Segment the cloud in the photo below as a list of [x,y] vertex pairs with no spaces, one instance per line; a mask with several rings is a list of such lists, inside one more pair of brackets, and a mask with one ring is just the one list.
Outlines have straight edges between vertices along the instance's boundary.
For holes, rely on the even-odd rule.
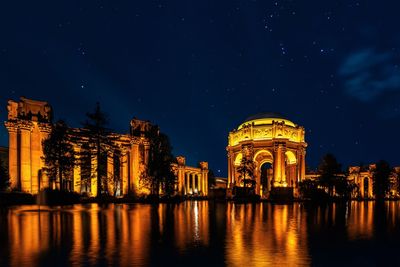
[[364,49],[351,54],[346,58],[339,69],[339,73],[344,79],[345,93],[363,102],[370,102],[372,101],[384,93],[396,91],[400,91],[400,67],[396,67],[394,55],[388,52],[379,53],[371,49]]

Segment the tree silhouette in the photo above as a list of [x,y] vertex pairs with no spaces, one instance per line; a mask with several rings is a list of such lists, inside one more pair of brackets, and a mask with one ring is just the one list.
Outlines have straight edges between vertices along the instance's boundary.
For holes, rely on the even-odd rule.
[[58,182],[60,186],[60,190],[71,190],[71,180],[72,172],[75,162],[75,155],[73,147],[71,140],[69,136],[69,129],[67,125],[63,120],[58,120],[53,126],[50,134],[47,139],[43,140],[42,144],[43,148],[43,152],[44,156],[42,157],[45,163],[44,169],[46,172],[51,182]]
[[5,166],[5,164],[1,158],[0,159],[0,191],[6,190],[9,186],[10,184],[9,179],[9,175],[7,170]]
[[176,177],[174,173],[171,165],[175,160],[175,159],[172,153],[172,147],[169,140],[168,136],[164,134],[159,131],[158,127],[154,127],[149,131],[148,136],[150,144],[149,153],[149,159],[148,163],[147,168],[142,171],[140,178],[143,185],[149,189],[152,195],[159,196],[160,188],[166,195],[171,196],[175,191]]
[[341,166],[337,161],[334,155],[328,153],[323,157],[321,162],[318,168],[318,170],[320,174],[320,185],[328,189],[328,192],[329,196],[333,196],[333,189],[335,185],[335,184],[340,177],[341,176],[337,175],[341,173]]
[[389,165],[389,163],[383,160],[380,160],[380,161],[376,163],[376,167],[374,171],[373,172],[373,189],[376,199],[383,199],[390,190],[390,176],[392,171]]
[[245,156],[243,156],[240,164],[237,169],[239,173],[239,179],[240,177],[243,181],[243,186],[246,187],[247,187],[248,180],[252,181],[252,179],[254,172],[254,163],[252,159]]
[[[108,122],[107,115],[102,111],[99,103],[97,101],[94,113],[86,113],[86,120],[83,124],[84,128],[84,133],[83,143],[81,151],[81,159],[95,159],[97,163],[95,172],[97,177],[97,197],[102,197],[100,196],[108,192],[106,185],[108,181],[106,167],[107,169],[107,153],[114,150],[116,147],[115,143],[116,137],[108,127],[107,129]],[[91,168],[86,168],[87,170],[91,170]]]

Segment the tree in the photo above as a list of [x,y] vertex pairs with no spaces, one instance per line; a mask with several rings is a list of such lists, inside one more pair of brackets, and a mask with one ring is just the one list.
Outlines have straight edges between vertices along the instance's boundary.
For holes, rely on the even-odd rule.
[[376,198],[377,199],[383,199],[390,190],[390,178],[389,180],[392,171],[389,165],[389,163],[383,160],[380,160],[380,161],[376,163],[376,167],[374,171],[373,172],[373,191]]
[[338,176],[335,181],[334,183],[335,189],[336,194],[343,198],[350,198],[352,194],[353,191],[357,189],[357,185],[353,182],[355,181],[349,181],[346,176]]
[[75,155],[74,151],[73,146],[69,137],[68,128],[67,124],[63,121],[59,120],[53,126],[50,134],[47,139],[43,140],[42,144],[43,148],[43,159],[45,163],[45,170],[51,182],[54,183],[58,182],[60,186],[60,190],[71,190],[70,178],[75,162]]
[[84,127],[84,145],[82,146],[81,155],[80,155],[82,159],[93,159],[97,162],[96,169],[93,173],[90,168],[86,168],[87,170],[92,172],[91,174],[95,173],[97,178],[97,197],[99,197],[103,194],[107,193],[107,187],[104,186],[107,182],[107,154],[115,148],[115,138],[113,135],[111,130],[107,128],[108,122],[107,115],[102,111],[99,103],[97,102],[94,112],[86,114],[87,119],[83,125]]
[[2,159],[0,157],[0,191],[2,191],[6,190],[9,186],[10,184],[9,179],[9,175],[4,163]]
[[150,144],[149,153],[149,159],[147,168],[142,171],[140,178],[143,185],[149,189],[152,195],[159,196],[160,188],[166,195],[171,196],[175,192],[176,178],[172,168],[172,164],[175,160],[175,159],[172,153],[172,147],[169,140],[168,136],[164,134],[159,131],[158,127],[154,127],[149,131],[148,136]]
[[244,188],[245,187],[247,187],[248,180],[250,180],[249,182],[251,183],[254,172],[254,163],[252,159],[248,157],[244,156],[243,156],[240,164],[237,169],[240,175],[239,176],[243,181]]
[[337,180],[341,177],[337,175],[341,173],[341,166],[337,161],[334,155],[328,153],[323,157],[321,162],[318,168],[318,170],[320,174],[320,185],[328,189],[328,192],[329,196],[333,196],[333,189]]
[[318,181],[313,180],[309,179],[305,179],[299,182],[299,190],[302,197],[308,199],[312,199],[314,200],[320,198],[325,195],[326,195],[325,191],[321,192],[321,189],[318,188]]

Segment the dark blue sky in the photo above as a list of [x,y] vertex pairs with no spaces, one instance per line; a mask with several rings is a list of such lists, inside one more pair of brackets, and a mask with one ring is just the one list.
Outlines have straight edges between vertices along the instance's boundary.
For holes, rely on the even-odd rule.
[[[200,160],[207,160],[218,175],[226,175],[226,146],[228,132],[239,125],[249,115],[265,111],[279,112],[306,128],[306,139],[309,145],[306,163],[315,167],[324,153],[333,152],[344,166],[386,159],[393,165],[399,165],[400,97],[400,1],[235,1],[231,0],[171,1],[14,1],[3,1],[0,5],[0,119],[5,121],[7,99],[17,99],[21,96],[48,101],[52,104],[56,117],[66,119],[71,126],[80,126],[86,112],[92,110],[96,101],[100,102],[110,118],[112,128],[123,133],[128,130],[129,120],[133,117],[151,120],[170,136],[176,154],[186,155],[188,162],[193,165]],[[0,145],[7,145],[6,128],[0,127]]]

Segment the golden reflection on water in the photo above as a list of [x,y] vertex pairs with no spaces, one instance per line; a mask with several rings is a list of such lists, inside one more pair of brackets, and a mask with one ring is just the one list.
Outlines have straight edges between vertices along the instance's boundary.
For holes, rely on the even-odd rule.
[[250,204],[214,204],[203,201],[189,201],[175,205],[171,204],[149,205],[140,204],[100,206],[96,204],[78,205],[64,207],[44,208],[38,213],[38,206],[25,206],[8,208],[2,211],[0,219],[1,248],[0,253],[0,265],[16,267],[54,266],[55,262],[64,262],[64,266],[142,266],[167,264],[187,266],[193,264],[204,265],[216,263],[229,266],[307,266],[313,263],[311,252],[326,244],[325,238],[338,238],[347,242],[358,240],[374,240],[377,228],[389,235],[399,230],[400,202],[384,202],[379,209],[376,202],[353,202],[345,205],[307,206],[297,203],[292,205]]
[[307,248],[307,231],[305,218],[301,212],[301,206],[297,204],[293,205],[273,205],[265,204],[255,205],[249,204],[245,205],[229,204],[227,211],[227,230],[226,261],[229,266],[280,266],[284,264],[290,266],[295,266],[310,265]]

